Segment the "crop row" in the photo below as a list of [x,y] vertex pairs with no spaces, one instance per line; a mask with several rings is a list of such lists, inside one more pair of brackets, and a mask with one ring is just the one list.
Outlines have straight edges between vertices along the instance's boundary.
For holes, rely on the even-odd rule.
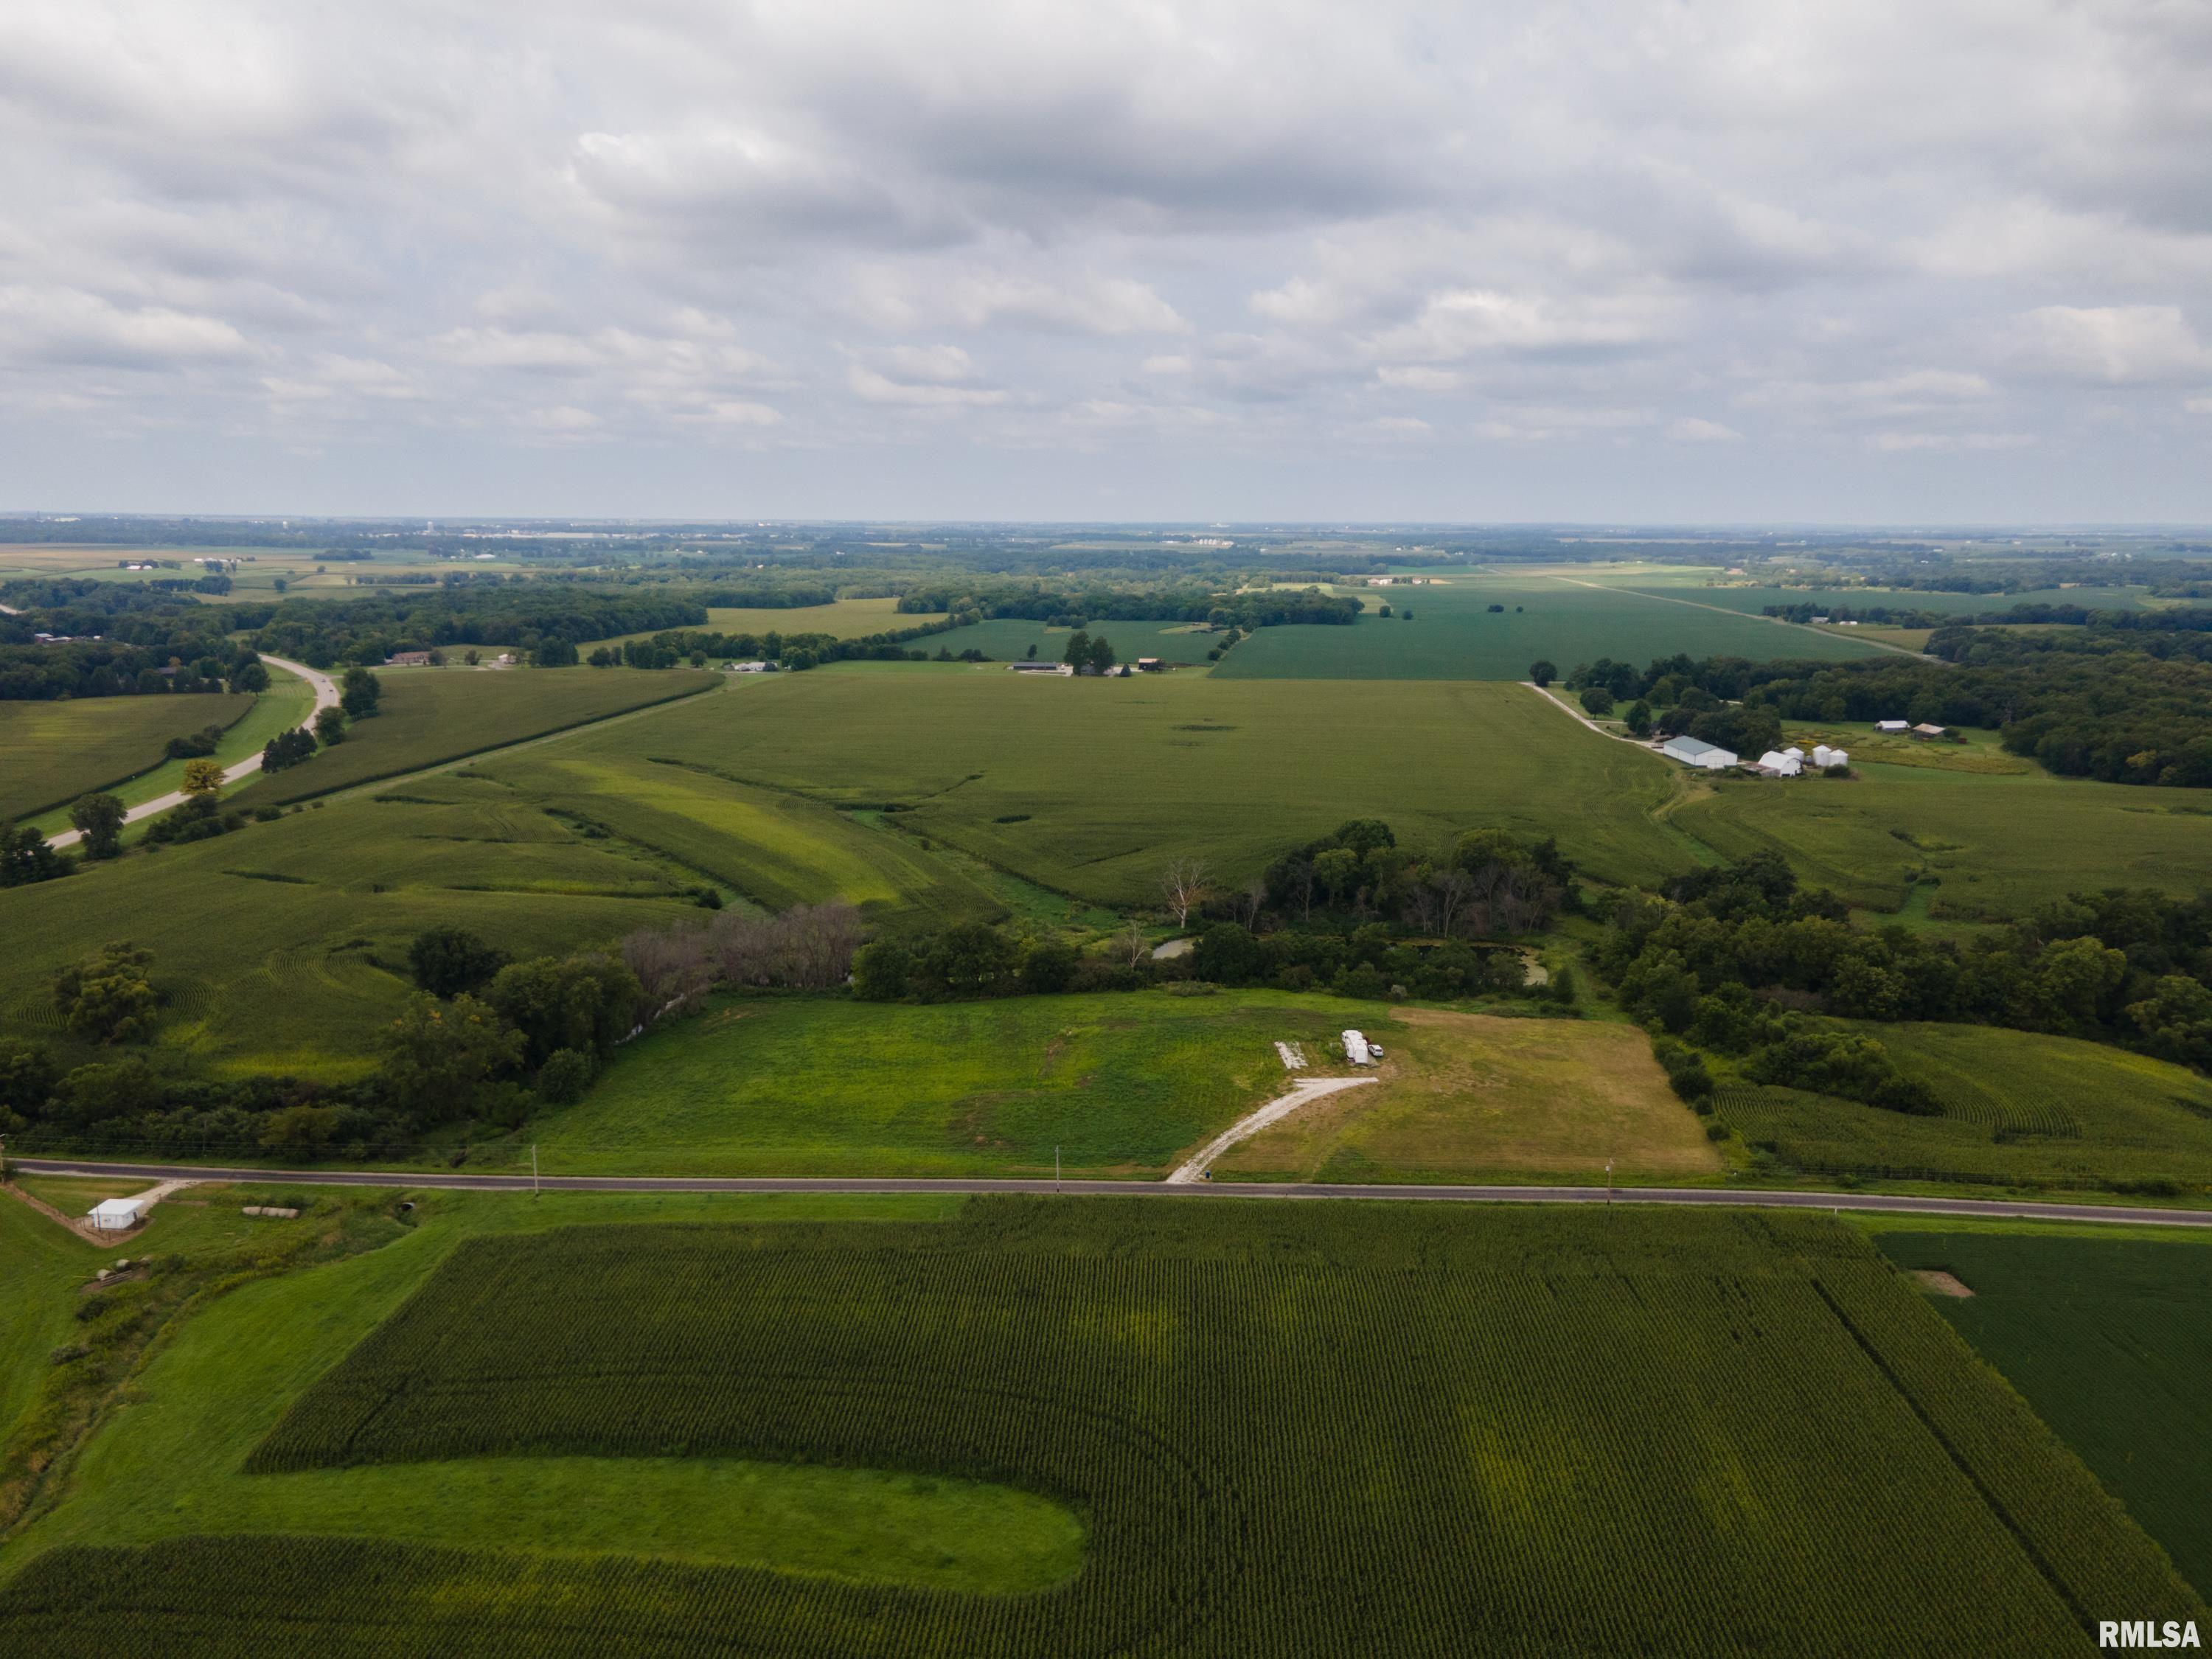
[[942,1474],[1030,1488],[1073,1507],[1089,1528],[1085,1568],[1059,1589],[1010,1596],[852,1586],[665,1563],[544,1561],[336,1542],[203,1540],[109,1556],[61,1550],[35,1563],[0,1607],[17,1637],[113,1639],[252,1652],[293,1623],[319,1652],[400,1645],[472,1653],[596,1651],[882,1654],[1939,1654],[1971,1627],[1978,1653],[2088,1652],[2087,1611],[2190,1604],[2152,1547],[1883,1263],[1831,1223],[1697,1215],[1456,1214],[1340,1206],[1124,1206],[978,1204],[965,1224],[605,1228],[472,1242],[293,1408],[249,1465],[271,1471],[515,1453],[732,1455]]

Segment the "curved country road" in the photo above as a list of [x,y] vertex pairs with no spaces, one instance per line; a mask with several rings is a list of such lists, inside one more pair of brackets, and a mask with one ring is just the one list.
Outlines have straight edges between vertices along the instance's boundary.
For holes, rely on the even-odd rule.
[[[329,676],[302,664],[260,653],[262,661],[291,672],[310,684],[314,693],[314,703],[298,729],[311,729],[316,716],[325,708],[337,706],[341,697],[337,685]],[[166,811],[182,804],[187,797],[181,792],[173,792],[128,809],[125,821],[126,824]],[[222,781],[225,786],[236,783],[261,770],[263,756],[255,752],[226,770]],[[67,848],[81,839],[81,833],[73,830],[51,837],[49,844],[57,849]]]
[[963,1179],[556,1176],[395,1171],[300,1171],[21,1158],[12,1161],[20,1171],[44,1175],[286,1184],[494,1191],[956,1195],[1005,1194],[1167,1197],[1209,1196],[1295,1200],[1353,1199],[1492,1203],[1656,1204],[1688,1206],[1852,1210],[1899,1213],[2212,1227],[2212,1211],[1853,1193],[1644,1188],[1311,1184]]

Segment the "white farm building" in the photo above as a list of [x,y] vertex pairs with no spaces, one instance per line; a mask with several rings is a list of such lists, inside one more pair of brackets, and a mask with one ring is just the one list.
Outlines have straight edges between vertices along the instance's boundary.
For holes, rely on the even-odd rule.
[[1818,744],[1812,751],[1812,763],[1816,769],[1825,769],[1835,766],[1849,766],[1849,755],[1847,750]]
[[1740,764],[1739,757],[1734,752],[1702,740],[1684,735],[1669,738],[1661,747],[1660,752],[1688,765],[1706,769],[1725,769]]
[[137,1225],[143,1218],[137,1200],[131,1198],[112,1198],[100,1201],[88,1213],[88,1219],[94,1229],[105,1231],[125,1231]]
[[1802,767],[1799,752],[1794,749],[1785,751],[1769,750],[1761,755],[1757,763],[1757,769],[1763,775],[1786,777],[1800,775]]

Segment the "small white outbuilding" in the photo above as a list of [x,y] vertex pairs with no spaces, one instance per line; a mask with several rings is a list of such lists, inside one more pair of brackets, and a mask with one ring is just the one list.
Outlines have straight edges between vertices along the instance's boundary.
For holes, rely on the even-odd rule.
[[138,1224],[142,1218],[138,1200],[132,1198],[113,1198],[100,1201],[88,1213],[89,1224],[96,1230],[108,1231],[125,1231]]
[[1759,771],[1765,775],[1789,777],[1799,775],[1802,770],[1802,761],[1792,753],[1771,750],[1762,754],[1756,764]]
[[1360,1030],[1348,1029],[1340,1033],[1347,1060],[1356,1066],[1370,1066],[1377,1063],[1364,1035]]
[[1875,729],[1880,732],[1902,732],[1909,730],[1909,722],[1900,720],[1880,720],[1875,723]]

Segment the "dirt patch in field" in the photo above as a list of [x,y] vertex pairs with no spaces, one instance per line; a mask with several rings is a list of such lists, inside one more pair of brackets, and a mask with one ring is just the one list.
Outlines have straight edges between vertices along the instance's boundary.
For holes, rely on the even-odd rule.
[[1224,1154],[1212,1167],[1217,1180],[1239,1176],[1324,1180],[1521,1178],[1531,1176],[1601,1181],[1610,1161],[1617,1181],[1662,1180],[1717,1173],[1723,1164],[1698,1119],[1673,1095],[1642,1031],[1623,1025],[1408,1009],[1397,1012],[1386,1029],[1369,1029],[1388,1050],[1377,1088],[1316,1103]]
[[1923,1290],[1931,1294],[1960,1298],[1972,1297],[1975,1293],[1960,1279],[1948,1271],[1931,1269],[1911,1270],[1911,1276]]

